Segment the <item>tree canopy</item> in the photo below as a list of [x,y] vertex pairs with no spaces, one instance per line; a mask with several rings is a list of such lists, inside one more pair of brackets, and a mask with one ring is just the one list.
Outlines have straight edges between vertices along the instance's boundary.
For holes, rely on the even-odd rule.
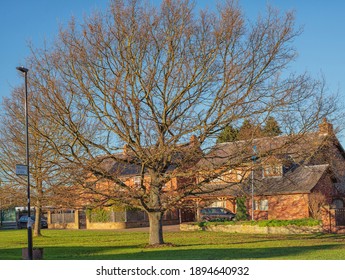
[[269,137],[277,136],[283,133],[278,123],[275,119],[275,118],[271,116],[266,120],[265,125],[262,130],[263,135],[266,136],[271,136]]
[[[333,112],[335,107],[332,97],[325,99],[323,82],[311,79],[307,74],[284,73],[289,63],[295,59],[296,53],[292,43],[301,31],[294,29],[294,13],[281,14],[269,7],[266,14],[249,24],[235,1],[224,1],[213,11],[197,11],[193,3],[187,0],[162,0],[160,7],[153,7],[142,1],[129,1],[113,0],[107,11],[97,13],[85,18],[83,23],[79,24],[72,20],[67,28],[61,30],[57,39],[51,47],[43,49],[33,49],[27,65],[32,69],[30,79],[34,91],[41,95],[40,113],[46,121],[60,128],[56,134],[49,134],[42,125],[40,132],[83,184],[97,195],[99,203],[120,200],[124,203],[139,207],[147,212],[150,222],[150,244],[163,243],[162,226],[162,215],[167,209],[178,206],[182,199],[201,193],[199,186],[210,181],[211,176],[195,182],[195,162],[204,155],[205,145],[227,126],[251,119],[264,118],[271,114],[289,115],[289,127],[296,132],[311,128],[323,117]],[[142,180],[134,186],[124,179],[122,166],[134,166]],[[179,182],[178,188],[167,187],[173,179]],[[105,180],[112,183],[108,189],[99,186]],[[307,111],[300,109],[312,103],[313,107]],[[252,132],[245,137],[256,137]]]
[[217,143],[231,142],[236,141],[238,140],[238,136],[239,130],[230,125],[228,125],[222,130],[217,138]]
[[[59,134],[61,127],[48,122],[46,118],[41,115],[38,109],[40,94],[36,95],[30,94],[28,101],[29,130],[30,162],[30,172],[31,206],[35,208],[36,217],[35,222],[34,233],[36,236],[40,235],[40,224],[41,210],[44,205],[55,206],[58,200],[60,204],[64,200],[64,196],[54,197],[54,193],[62,184],[66,185],[69,181],[61,166],[63,159],[55,150],[49,141],[41,133],[44,129],[45,135]],[[11,196],[12,206],[25,205],[27,180],[27,176],[16,176],[15,169],[16,164],[21,164],[25,163],[26,148],[25,135],[24,92],[24,88],[15,88],[10,97],[4,99],[2,106],[2,120],[0,123],[0,177],[3,181],[3,185],[2,192],[6,189],[11,191]]]
[[256,138],[267,137],[272,137],[277,136],[282,134],[282,131],[278,123],[274,117],[269,116],[266,120],[263,126],[259,123],[260,124],[254,124],[251,120],[247,119],[243,122],[240,128],[235,128],[231,125],[227,125],[219,134],[217,138],[217,143],[230,142],[241,140],[248,140]]

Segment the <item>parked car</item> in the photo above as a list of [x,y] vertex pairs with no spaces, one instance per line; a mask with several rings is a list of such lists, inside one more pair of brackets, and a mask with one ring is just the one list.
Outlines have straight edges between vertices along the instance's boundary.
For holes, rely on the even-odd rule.
[[210,207],[206,208],[203,208],[200,212],[200,217],[202,221],[230,221],[234,219],[236,215],[228,209],[220,207]]
[[[26,214],[25,216],[21,216],[18,221],[18,229],[27,228],[28,217]],[[48,228],[48,224],[46,220],[42,218],[41,219],[41,223],[40,221],[41,228]],[[34,227],[35,217],[35,216],[31,216],[31,218],[33,221],[33,225]]]

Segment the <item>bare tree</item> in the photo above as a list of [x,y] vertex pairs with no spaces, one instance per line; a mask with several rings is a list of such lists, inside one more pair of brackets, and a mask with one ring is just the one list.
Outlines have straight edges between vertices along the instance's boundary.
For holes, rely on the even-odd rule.
[[[162,229],[162,214],[186,197],[195,194],[200,190],[199,186],[215,177],[214,173],[196,185],[194,179],[197,170],[192,168],[216,135],[227,125],[241,122],[245,119],[264,120],[272,113],[276,116],[291,115],[292,127],[297,132],[313,128],[320,118],[330,113],[334,108],[331,98],[325,99],[322,84],[313,80],[305,73],[301,75],[284,73],[288,65],[297,55],[291,43],[300,32],[294,28],[294,16],[291,12],[281,15],[273,9],[268,9],[266,16],[258,18],[255,23],[247,23],[239,7],[232,1],[226,1],[218,6],[216,12],[206,11],[196,12],[194,5],[188,0],[163,0],[160,7],[152,7],[143,1],[126,1],[114,0],[105,13],[95,13],[78,26],[72,19],[68,28],[62,30],[53,46],[47,50],[33,50],[32,65],[35,76],[35,85],[43,95],[40,111],[48,121],[64,128],[60,135],[44,135],[52,144],[60,143],[54,147],[70,164],[74,164],[83,171],[79,177],[84,179],[88,188],[98,194],[100,202],[117,200],[140,207],[148,213],[150,224],[150,244],[164,244]],[[142,178],[139,185],[133,185],[122,176],[125,166],[135,167],[138,175]],[[302,107],[312,100],[315,105],[304,114],[300,114]],[[166,187],[173,179],[178,181],[178,188]],[[91,175],[98,184],[91,184],[85,174]],[[99,183],[104,181],[112,183],[108,187]]]
[[[30,174],[31,178],[30,182],[32,201],[35,208],[35,216],[34,236],[41,236],[40,223],[42,212],[42,206],[51,204],[50,194],[53,188],[59,186],[62,182],[66,185],[65,173],[62,177],[62,169],[58,164],[61,160],[56,152],[51,146],[49,142],[38,132],[38,128],[43,128],[47,136],[58,133],[57,127],[47,122],[40,114],[38,108],[40,94],[33,95],[31,91],[29,101],[29,129],[30,157]],[[2,107],[2,116],[0,140],[0,151],[1,155],[0,160],[0,175],[4,182],[6,188],[2,188],[2,192],[12,195],[12,205],[25,205],[26,191],[26,177],[17,176],[15,173],[15,165],[25,162],[25,131],[24,94],[22,89],[18,88],[13,90],[12,94],[9,98],[5,98]],[[59,200],[64,199],[60,195]]]

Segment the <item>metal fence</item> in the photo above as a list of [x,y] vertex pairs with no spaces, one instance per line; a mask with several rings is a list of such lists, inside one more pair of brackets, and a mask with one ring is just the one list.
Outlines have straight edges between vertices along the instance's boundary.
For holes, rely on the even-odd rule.
[[[120,222],[148,222],[149,220],[147,213],[144,211],[136,210],[118,211],[114,211],[110,209],[106,209],[92,209],[86,210],[86,215],[91,223],[97,223]],[[173,211],[167,211],[163,217],[163,221],[173,221],[173,220],[182,222],[185,221],[190,221],[194,220],[195,213],[190,211],[183,211],[175,210]],[[51,222],[59,224],[71,223],[75,223],[75,214],[73,210],[57,211],[51,213]]]
[[345,226],[345,208],[338,208],[340,209],[335,209],[335,214],[336,226]]
[[[90,222],[105,222],[103,223],[112,222],[147,222],[149,221],[147,213],[144,211],[136,210],[118,211],[114,211],[102,209],[94,209],[89,211],[88,217],[89,215]],[[175,210],[176,211],[167,211],[163,217],[163,221],[170,221],[174,220],[178,221],[180,217],[179,211]]]
[[75,221],[75,216],[74,211],[70,211],[66,212],[56,212],[51,214],[51,222],[54,223],[58,223],[62,224],[69,223],[74,223]]
[[148,217],[144,211],[121,211],[101,210],[92,210],[89,212],[89,216],[90,222],[105,222],[103,223],[112,222],[137,222],[148,221]]
[[143,211],[127,211],[126,214],[126,222],[131,222],[148,221],[148,217],[146,213]]

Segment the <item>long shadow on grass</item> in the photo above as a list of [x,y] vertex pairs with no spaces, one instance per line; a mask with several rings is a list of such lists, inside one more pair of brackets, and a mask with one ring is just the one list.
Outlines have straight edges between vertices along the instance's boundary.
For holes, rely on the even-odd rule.
[[289,247],[284,247],[276,248],[278,247],[258,248],[239,248],[219,249],[215,248],[207,249],[182,249],[178,250],[172,249],[168,250],[144,251],[128,254],[121,254],[102,256],[108,259],[108,258],[128,260],[222,260],[253,259],[301,259],[299,256],[307,254],[307,253],[325,250],[330,250],[338,246],[335,245],[319,245],[317,246]]
[[[112,255],[117,255],[116,253],[112,254],[107,254],[107,252],[121,252],[122,250],[135,252],[139,250],[140,246],[135,245],[133,246],[115,246],[111,247],[77,246],[62,246],[64,247],[56,246],[37,246],[44,249],[43,258],[45,260],[83,260],[112,259]],[[10,248],[8,249],[0,249],[0,260],[22,260],[22,248]]]
[[[331,250],[337,247],[336,245],[319,245],[315,246],[289,247],[247,248],[239,248],[219,249],[215,248],[205,249],[179,249],[175,248],[163,249],[147,249],[136,246],[131,246],[125,249],[133,251],[126,253],[117,252],[120,247],[48,247],[44,249],[44,259],[57,260],[212,260],[263,259],[302,259],[311,252],[316,252],[315,256],[322,255],[322,251],[327,250]],[[1,250],[0,259],[5,259],[10,260],[21,259],[21,249],[7,249]],[[125,248],[121,246],[121,251]],[[308,258],[313,258],[312,256]]]

